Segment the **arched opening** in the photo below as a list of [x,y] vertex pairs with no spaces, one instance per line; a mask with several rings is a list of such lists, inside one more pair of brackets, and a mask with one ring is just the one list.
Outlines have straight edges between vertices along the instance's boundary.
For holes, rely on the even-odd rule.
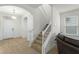
[[2,39],[11,38],[20,37],[27,38],[28,41],[30,41],[30,35],[29,37],[30,33],[29,35],[30,31],[32,31],[33,27],[33,16],[30,14],[32,13],[30,13],[26,10],[22,8],[15,6],[1,6],[0,9],[0,23],[1,21],[0,26],[1,30],[0,28],[0,35],[1,33],[0,38]]

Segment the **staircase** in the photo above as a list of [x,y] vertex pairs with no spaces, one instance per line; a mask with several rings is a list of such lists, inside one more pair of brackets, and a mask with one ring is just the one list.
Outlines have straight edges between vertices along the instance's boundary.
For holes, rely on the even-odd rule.
[[46,24],[48,25],[46,26],[44,31],[42,31],[43,43],[44,43],[48,36],[51,30],[51,22],[50,24]]
[[47,53],[50,48],[49,49],[50,45],[49,47],[49,42],[51,38],[51,34],[52,32],[51,27],[52,23],[50,22],[44,31],[42,31],[42,42],[43,40],[42,45],[42,53]]
[[32,48],[36,50],[37,52],[42,53],[42,33],[40,33],[34,42],[33,41]]

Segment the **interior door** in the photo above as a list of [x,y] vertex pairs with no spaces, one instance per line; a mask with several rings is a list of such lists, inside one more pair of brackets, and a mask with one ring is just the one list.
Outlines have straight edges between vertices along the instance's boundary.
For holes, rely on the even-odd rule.
[[2,19],[4,20],[3,23],[3,38],[9,38],[13,37],[15,32],[14,31],[14,20],[10,19]]

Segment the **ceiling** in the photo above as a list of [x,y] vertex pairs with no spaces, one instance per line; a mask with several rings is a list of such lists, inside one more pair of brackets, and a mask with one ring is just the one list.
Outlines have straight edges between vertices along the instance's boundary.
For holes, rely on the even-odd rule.
[[[50,4],[51,8],[52,7],[54,6],[60,13],[64,12],[75,9],[79,8],[79,4]],[[0,4],[0,6],[15,6],[20,7],[25,9],[31,13],[37,8],[43,4]]]
[[42,5],[40,4],[0,4],[0,12],[8,13],[9,14],[10,13],[11,15],[14,8],[16,12],[16,14],[20,15],[19,14],[21,15],[24,14],[28,12],[32,13],[34,10],[40,6]]
[[0,6],[8,6],[12,5],[21,6],[28,6],[32,8],[36,8],[42,5],[43,4],[0,4]]
[[[79,8],[79,4],[50,4],[51,7],[55,7],[57,11],[58,10],[60,13],[69,11],[75,9]],[[27,11],[31,13],[37,8],[43,4],[0,4],[0,6],[14,6],[19,7],[26,10]],[[5,9],[5,8],[2,10],[7,12],[7,9],[10,9],[8,8]],[[19,13],[20,13],[21,10],[17,8]],[[10,12],[9,10],[8,12]],[[24,12],[23,11],[23,13],[24,13]]]
[[79,8],[79,4],[55,4],[50,6],[54,7],[53,6],[60,12],[60,13],[69,11],[75,9]]
[[33,10],[37,8],[43,4],[0,4],[0,6],[15,6],[23,8],[29,10]]
[[33,8],[37,8],[43,4],[27,4],[28,6]]

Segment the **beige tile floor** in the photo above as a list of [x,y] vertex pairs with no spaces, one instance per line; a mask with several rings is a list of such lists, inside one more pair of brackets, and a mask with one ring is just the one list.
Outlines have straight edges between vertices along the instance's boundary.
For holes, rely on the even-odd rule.
[[28,43],[26,39],[21,38],[17,38],[13,39],[14,38],[10,39],[0,40],[0,54],[37,54],[39,53],[32,48],[28,46]]

